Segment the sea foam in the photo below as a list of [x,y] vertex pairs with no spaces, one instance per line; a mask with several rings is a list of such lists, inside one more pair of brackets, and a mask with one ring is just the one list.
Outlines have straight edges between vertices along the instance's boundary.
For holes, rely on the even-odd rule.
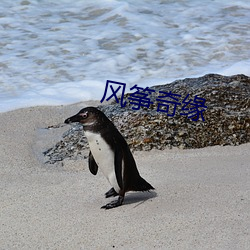
[[135,84],[142,87],[167,83],[176,79],[199,76],[209,73],[218,73],[226,75],[241,74],[250,75],[250,33],[249,24],[250,2],[242,1],[218,0],[212,1],[208,0],[172,1],[121,1],[109,0],[95,1],[77,0],[73,2],[68,0],[60,1],[43,0],[39,1],[14,1],[2,0],[0,8],[0,33],[1,37],[0,60],[1,79],[0,84],[0,112],[37,105],[56,105],[67,104],[91,99],[100,100],[103,96],[106,80],[112,80],[127,83],[126,92]]

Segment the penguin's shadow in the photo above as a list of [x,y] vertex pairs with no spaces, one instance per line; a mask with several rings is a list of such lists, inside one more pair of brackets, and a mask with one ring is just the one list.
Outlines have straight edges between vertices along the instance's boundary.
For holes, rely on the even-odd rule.
[[154,191],[147,191],[143,192],[135,192],[127,193],[125,197],[123,205],[135,204],[134,208],[142,204],[148,200],[157,197],[157,193]]

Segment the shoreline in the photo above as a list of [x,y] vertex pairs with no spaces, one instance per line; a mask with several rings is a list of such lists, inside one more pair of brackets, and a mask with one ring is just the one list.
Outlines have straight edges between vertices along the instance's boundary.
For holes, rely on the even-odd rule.
[[39,132],[47,126],[63,122],[65,118],[73,114],[85,105],[100,105],[96,102],[85,102],[66,106],[45,106],[21,109],[0,114],[1,138],[0,162],[1,214],[0,244],[2,249],[107,249],[114,248],[123,249],[127,248],[134,249],[142,248],[147,249],[199,249],[203,248],[210,249],[246,249],[250,241],[249,228],[250,207],[249,196],[250,185],[249,181],[250,143],[234,146],[217,146],[198,149],[172,149],[144,151],[137,151],[133,153],[142,177],[149,181],[156,188],[155,192],[145,193],[128,193],[125,197],[124,205],[118,208],[106,211],[99,208],[107,202],[103,195],[110,187],[100,171],[95,177],[88,170],[87,159],[79,160],[65,160],[63,165],[44,165],[37,157],[43,149],[51,145],[59,139],[66,127],[54,130],[46,130],[47,136]]

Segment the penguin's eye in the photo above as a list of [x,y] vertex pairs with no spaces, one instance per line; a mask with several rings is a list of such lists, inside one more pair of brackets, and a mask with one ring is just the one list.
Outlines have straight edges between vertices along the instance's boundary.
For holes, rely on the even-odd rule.
[[83,118],[86,119],[88,116],[88,112],[84,112],[86,113],[82,113],[78,114]]

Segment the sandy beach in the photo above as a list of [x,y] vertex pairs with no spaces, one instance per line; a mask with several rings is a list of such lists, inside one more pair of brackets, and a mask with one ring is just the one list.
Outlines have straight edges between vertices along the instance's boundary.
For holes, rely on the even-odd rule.
[[200,149],[188,150],[175,149],[162,151],[154,150],[147,152],[133,152],[141,175],[155,187],[155,192],[145,193],[127,193],[123,206],[108,211],[99,208],[108,202],[103,195],[110,187],[107,181],[100,171],[95,177],[88,170],[87,160],[76,161],[66,160],[61,164],[55,165],[43,164],[42,152],[56,143],[68,127],[49,130],[45,128],[62,122],[85,106],[92,105],[92,101],[68,106],[27,108],[0,114],[1,139],[0,150],[0,249],[149,249],[250,249],[250,143],[237,146],[218,146]]

